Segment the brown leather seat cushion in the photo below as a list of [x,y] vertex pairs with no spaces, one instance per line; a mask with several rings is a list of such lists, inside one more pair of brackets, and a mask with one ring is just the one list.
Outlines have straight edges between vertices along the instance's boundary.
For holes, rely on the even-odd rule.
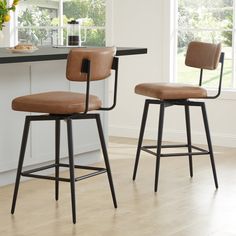
[[194,86],[185,84],[169,83],[141,83],[143,84],[138,84],[135,88],[135,93],[146,96],[163,100],[185,99],[192,98],[203,98],[207,97],[207,91],[203,88],[198,86]]
[[[80,113],[85,110],[85,94],[70,92],[65,92],[58,91],[54,92],[47,92],[24,96],[15,98],[12,102],[12,109],[17,111],[34,112],[44,113],[57,114],[67,114]],[[99,98],[90,94],[89,103],[89,111],[99,109],[101,106],[101,102]]]

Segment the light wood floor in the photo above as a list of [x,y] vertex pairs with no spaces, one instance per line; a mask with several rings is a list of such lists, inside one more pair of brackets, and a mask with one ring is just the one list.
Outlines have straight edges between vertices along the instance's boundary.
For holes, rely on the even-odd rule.
[[73,225],[71,219],[71,211],[69,183],[61,183],[59,203],[54,201],[54,185],[51,181],[39,180],[30,180],[21,184],[15,215],[11,216],[10,209],[13,185],[0,188],[0,236],[7,236],[87,236],[158,236],[236,236],[236,149],[215,147],[216,161],[219,183],[219,190],[215,191],[209,158],[205,156],[194,158],[194,179],[189,178],[187,158],[178,157],[162,159],[161,164],[159,184],[159,190],[157,194],[153,193],[154,171],[154,158],[148,154],[142,153],[136,182],[131,181],[136,145],[136,140],[111,138],[109,148],[111,164],[118,202],[118,209],[114,210],[111,198],[106,175],[97,176],[77,183],[77,224]]

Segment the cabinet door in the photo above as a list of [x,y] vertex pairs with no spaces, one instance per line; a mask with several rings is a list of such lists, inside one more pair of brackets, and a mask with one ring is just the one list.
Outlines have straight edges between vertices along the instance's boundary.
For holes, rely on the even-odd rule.
[[[19,155],[25,116],[28,114],[24,112],[20,112],[12,111],[11,106],[11,102],[15,97],[24,95],[30,93],[30,85],[29,68],[29,64],[8,64],[6,65],[0,65],[0,105],[0,134],[0,172],[15,169],[17,166]],[[26,165],[30,159],[30,136],[28,142],[25,158]]]
[[[46,62],[32,63],[31,68],[31,93],[36,93],[52,91],[69,91],[69,83],[65,76],[66,63],[63,59],[63,61],[50,61]],[[40,163],[45,161],[54,160],[55,158],[55,121],[36,121],[32,123],[32,163]],[[61,157],[67,156],[67,148],[65,126],[63,120],[61,123]]]
[[[71,83],[67,80],[65,76],[66,66],[66,61],[53,61],[47,62],[33,63],[31,67],[31,93],[35,93],[49,91],[67,91],[84,92],[81,83]],[[32,164],[34,164],[46,161],[54,160],[55,150],[55,121],[41,121],[37,122],[32,122]],[[73,123],[74,151],[75,155],[78,154],[93,151],[100,149],[100,147],[96,125],[95,120],[74,120]],[[61,144],[60,157],[68,157],[68,152],[67,139],[66,124],[64,121],[61,121]],[[103,83],[94,88],[98,92],[103,96]]]
[[[66,61],[50,61],[48,62],[26,63],[0,65],[1,74],[0,79],[0,97],[1,103],[0,110],[1,114],[0,119],[0,172],[11,170],[17,167],[24,123],[25,116],[30,113],[12,111],[11,106],[11,102],[15,97],[35,93],[50,91],[69,91],[84,92],[84,86],[80,83],[70,83],[65,77]],[[55,122],[51,121],[43,121],[39,122],[32,122],[28,139],[28,143],[25,158],[24,166],[41,163],[47,161],[54,160],[55,150]],[[75,120],[73,123],[74,147],[74,153],[77,154],[98,150],[100,149],[100,144],[95,120]],[[66,126],[64,120],[61,123],[61,157],[68,157],[67,139]],[[104,82],[92,83],[91,89],[91,93],[98,95],[104,100]],[[101,119],[104,127],[106,115],[101,114]]]

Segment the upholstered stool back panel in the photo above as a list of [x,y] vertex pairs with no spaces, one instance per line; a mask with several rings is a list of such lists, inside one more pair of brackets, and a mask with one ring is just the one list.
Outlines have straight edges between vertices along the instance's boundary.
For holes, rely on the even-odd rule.
[[185,64],[188,66],[198,68],[212,70],[216,69],[218,65],[221,52],[221,44],[214,44],[199,42],[195,42],[195,41],[189,43],[185,61]]
[[86,81],[87,79],[87,74],[81,71],[83,64],[85,59],[88,59],[90,61],[91,71],[90,76],[90,80],[101,80],[106,78],[110,76],[111,72],[112,65],[114,54],[115,56],[115,48],[113,47],[107,47],[105,48],[76,48],[71,50],[69,54],[67,59],[67,63],[66,76],[68,80],[75,81]]

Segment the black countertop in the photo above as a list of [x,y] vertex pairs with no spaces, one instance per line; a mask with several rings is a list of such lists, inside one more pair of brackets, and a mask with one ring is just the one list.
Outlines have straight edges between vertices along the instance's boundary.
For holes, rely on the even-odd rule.
[[[9,50],[6,48],[0,48],[0,64],[9,63],[32,62],[35,61],[60,60],[65,60],[67,57],[70,48],[62,48],[44,47],[40,47],[39,50],[29,54],[17,53],[13,53]],[[147,52],[147,48],[122,47],[117,47],[116,57],[117,56],[123,56],[141,54],[146,54]]]

